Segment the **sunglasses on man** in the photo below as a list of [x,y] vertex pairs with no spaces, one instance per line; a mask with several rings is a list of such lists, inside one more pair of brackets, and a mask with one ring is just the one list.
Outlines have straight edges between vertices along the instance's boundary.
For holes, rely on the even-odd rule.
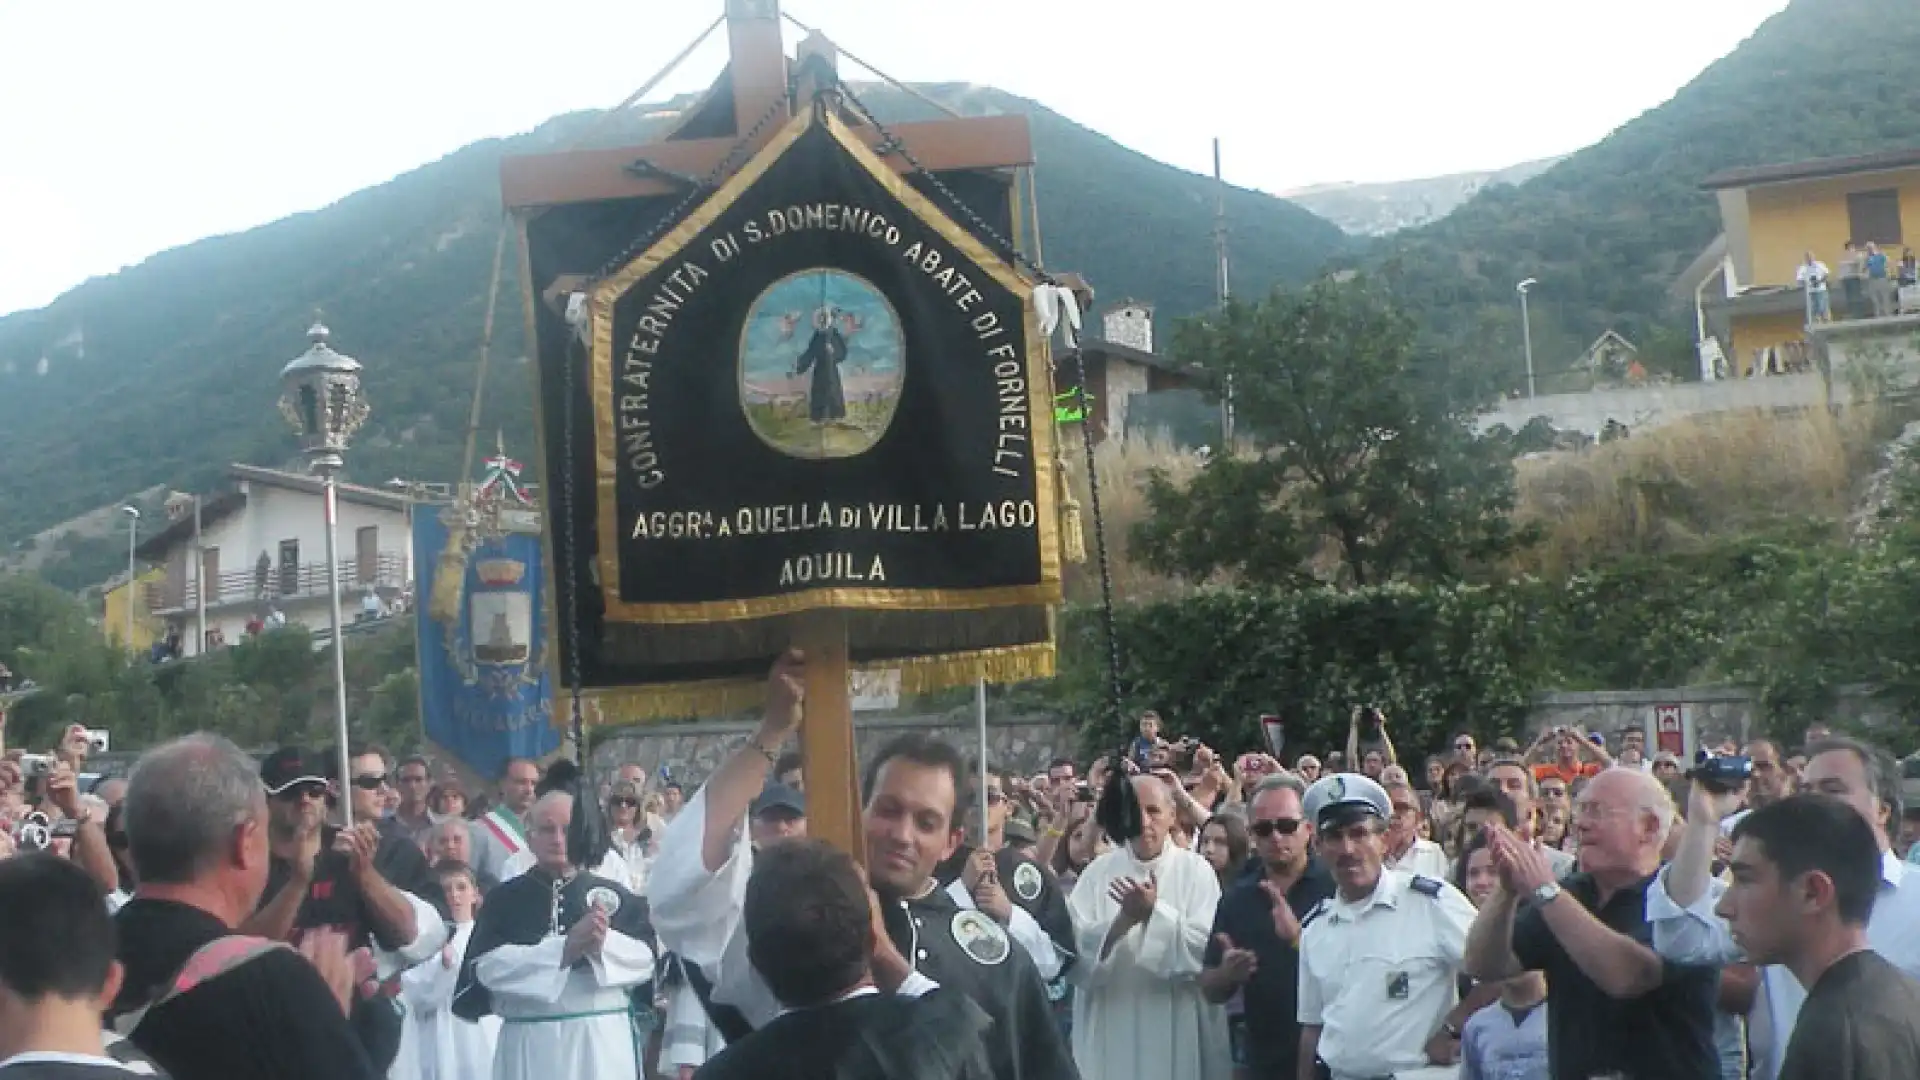
[[1260,838],[1267,838],[1277,833],[1283,836],[1295,835],[1303,823],[1300,819],[1277,818],[1252,821],[1248,827],[1250,834]]
[[378,791],[388,786],[388,776],[384,773],[357,775],[352,780],[353,785],[360,789],[370,791]]

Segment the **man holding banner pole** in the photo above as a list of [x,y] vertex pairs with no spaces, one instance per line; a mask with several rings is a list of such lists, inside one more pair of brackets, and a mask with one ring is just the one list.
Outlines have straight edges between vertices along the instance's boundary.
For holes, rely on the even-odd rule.
[[[1077,1080],[1078,1072],[1048,1006],[1045,985],[1026,950],[1015,945],[1002,925],[981,911],[959,907],[934,877],[935,869],[958,847],[968,771],[963,755],[951,745],[912,733],[881,748],[867,767],[861,823],[876,923],[873,973],[881,991],[916,996],[944,987],[966,994],[995,1021],[987,1040],[997,1080]],[[785,739],[800,727],[806,663],[796,650],[776,661],[769,683],[767,710],[759,729],[696,794],[667,830],[648,879],[654,924],[663,947],[676,954],[714,1024],[732,1043],[772,1020],[781,1009],[750,961],[742,911],[753,860],[744,818],[753,796],[761,789]]]

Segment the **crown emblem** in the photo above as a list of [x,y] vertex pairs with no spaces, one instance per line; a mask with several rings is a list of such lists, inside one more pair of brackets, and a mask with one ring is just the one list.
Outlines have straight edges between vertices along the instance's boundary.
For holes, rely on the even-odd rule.
[[483,584],[492,587],[514,586],[521,582],[527,570],[526,564],[517,560],[505,558],[491,558],[478,561],[475,566],[476,573]]

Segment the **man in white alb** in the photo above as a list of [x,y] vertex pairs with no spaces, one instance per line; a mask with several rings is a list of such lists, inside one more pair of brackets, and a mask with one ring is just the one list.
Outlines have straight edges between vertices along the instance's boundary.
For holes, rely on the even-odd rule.
[[1132,779],[1141,810],[1142,835],[1096,859],[1081,875],[1069,900],[1080,960],[1075,970],[1073,1056],[1083,1076],[1105,1080],[1226,1080],[1231,1070],[1225,1013],[1205,1000],[1198,983],[1220,892],[1216,871],[1202,856],[1167,842],[1175,814],[1172,795],[1158,777],[1137,776]]

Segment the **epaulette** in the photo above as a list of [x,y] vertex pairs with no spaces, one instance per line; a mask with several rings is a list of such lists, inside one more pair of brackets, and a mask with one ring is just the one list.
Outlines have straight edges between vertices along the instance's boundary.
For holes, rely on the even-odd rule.
[[1415,875],[1410,879],[1409,888],[1430,898],[1439,898],[1444,883],[1439,880],[1420,875]]
[[1316,919],[1330,910],[1331,899],[1322,899],[1299,921],[1302,931]]

